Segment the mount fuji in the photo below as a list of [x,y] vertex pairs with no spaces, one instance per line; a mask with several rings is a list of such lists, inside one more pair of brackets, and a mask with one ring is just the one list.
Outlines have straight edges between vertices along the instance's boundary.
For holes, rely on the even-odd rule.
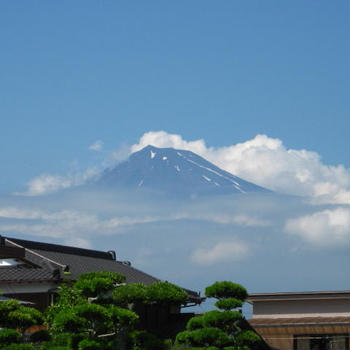
[[171,148],[158,148],[150,145],[140,150],[131,154],[127,160],[119,164],[113,168],[106,169],[95,182],[95,185],[107,188],[115,188],[154,191],[163,194],[181,196],[219,195],[228,194],[256,192],[271,192],[271,191],[242,179],[228,172],[223,170],[191,151],[179,150]]

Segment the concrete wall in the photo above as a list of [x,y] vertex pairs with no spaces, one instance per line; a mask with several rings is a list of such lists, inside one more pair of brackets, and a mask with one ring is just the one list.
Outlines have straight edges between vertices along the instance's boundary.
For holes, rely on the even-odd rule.
[[253,318],[265,318],[296,317],[337,316],[350,316],[350,299],[334,299],[330,300],[326,299],[316,300],[297,300],[265,301],[254,301],[253,308]]

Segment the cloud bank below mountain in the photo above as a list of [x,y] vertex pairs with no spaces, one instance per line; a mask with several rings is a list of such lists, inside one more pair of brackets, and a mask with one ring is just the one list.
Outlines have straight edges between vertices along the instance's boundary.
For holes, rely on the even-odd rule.
[[21,194],[0,197],[0,232],[5,235],[104,250],[116,249],[118,258],[132,261],[138,267],[153,274],[191,288],[201,288],[211,281],[219,279],[231,279],[244,284],[253,291],[325,289],[346,288],[348,279],[349,226],[350,218],[347,197],[349,189],[349,170],[342,166],[330,166],[323,164],[319,155],[311,151],[287,149],[280,140],[261,135],[242,143],[224,147],[207,147],[203,140],[187,141],[180,136],[160,131],[145,133],[136,144],[121,150],[104,151],[107,159],[125,159],[126,155],[138,150],[149,144],[159,147],[170,147],[192,151],[235,175],[286,195],[273,193],[257,194],[240,194],[236,196],[220,196],[207,199],[194,198],[186,201],[151,198],[143,194],[132,194],[115,190],[99,191],[80,186],[98,175],[106,161],[82,172],[65,175],[42,174],[29,182],[27,191]]

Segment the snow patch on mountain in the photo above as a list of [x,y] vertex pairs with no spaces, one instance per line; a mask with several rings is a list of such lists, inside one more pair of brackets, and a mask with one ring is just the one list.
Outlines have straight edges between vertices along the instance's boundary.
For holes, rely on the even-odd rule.
[[118,187],[124,189],[135,189],[154,190],[161,193],[179,196],[216,195],[253,192],[270,192],[268,190],[239,178],[219,168],[196,154],[189,151],[172,149],[173,148],[157,148],[152,146],[148,146],[143,149],[131,154],[129,158],[115,167],[105,170],[100,177],[95,183],[95,185],[109,187]]

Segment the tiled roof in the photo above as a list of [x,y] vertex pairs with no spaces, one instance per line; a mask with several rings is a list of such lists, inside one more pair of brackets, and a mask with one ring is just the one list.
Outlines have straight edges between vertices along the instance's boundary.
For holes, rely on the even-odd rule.
[[[112,253],[108,252],[78,248],[60,245],[9,238],[0,237],[0,254],[1,252],[1,241],[5,246],[14,247],[24,247],[25,251],[24,264],[0,267],[0,283],[52,281],[53,282],[60,282],[65,276],[72,280],[76,280],[78,276],[84,273],[96,271],[106,271],[117,272],[126,277],[126,283],[141,283],[148,285],[161,280],[131,266],[130,263],[115,260]],[[190,290],[184,289],[189,295],[191,301],[198,302],[204,301],[199,295],[200,294]]]
[[160,280],[152,276],[132,267],[126,263],[114,260],[113,256],[108,252],[77,248],[59,245],[8,238],[5,238],[5,246],[20,246],[25,248],[25,258],[23,259],[26,264],[0,267],[0,282],[38,281],[51,280],[53,281],[62,279],[64,275],[64,271],[69,271],[68,277],[73,280],[76,280],[80,274],[95,271],[108,271],[120,273],[126,277],[126,283],[132,283],[139,282],[147,285]]

